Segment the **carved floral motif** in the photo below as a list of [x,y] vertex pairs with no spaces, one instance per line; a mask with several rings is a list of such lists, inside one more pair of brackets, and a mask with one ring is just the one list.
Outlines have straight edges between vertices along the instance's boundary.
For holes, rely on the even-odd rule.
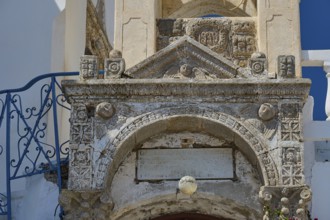
[[250,66],[252,73],[253,74],[258,75],[265,74],[268,66],[267,63],[267,59],[265,54],[260,52],[256,52],[254,53],[253,53],[250,59]]
[[106,79],[111,78],[120,78],[122,74],[125,70],[125,61],[122,57],[122,56],[121,52],[116,50],[112,50],[109,55],[109,58],[105,60],[105,77]]

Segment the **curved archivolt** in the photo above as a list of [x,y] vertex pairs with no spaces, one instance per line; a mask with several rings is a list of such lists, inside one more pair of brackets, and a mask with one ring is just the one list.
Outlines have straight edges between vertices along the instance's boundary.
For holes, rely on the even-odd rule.
[[[257,133],[245,125],[235,118],[227,114],[219,112],[210,112],[202,109],[194,108],[187,109],[181,108],[172,108],[149,113],[141,116],[132,122],[123,127],[118,133],[116,137],[108,144],[105,150],[106,153],[97,161],[96,172],[95,186],[100,189],[110,185],[115,174],[119,166],[125,159],[128,154],[137,148],[149,138],[162,133],[169,132],[179,132],[183,131],[198,132],[202,132],[207,133],[215,137],[219,137],[223,138],[225,136],[230,139],[247,158],[253,166],[257,167],[262,184],[268,186],[274,186],[278,184],[278,174],[273,160],[269,154],[267,143],[261,134]],[[189,114],[180,113],[180,111],[185,112],[189,112]]]
[[[176,194],[171,194],[159,196],[150,199],[140,200],[132,204],[123,207],[111,214],[111,219],[115,220],[144,219],[153,219],[161,216],[182,213],[209,213],[216,219],[222,220],[237,219],[261,219],[260,210],[256,210],[243,206],[232,200],[208,194],[198,193],[190,198],[190,202],[185,202],[178,198]],[[184,202],[184,205],[181,204]]]
[[162,12],[163,18],[189,18],[202,17],[209,14],[216,14],[221,15],[227,17],[252,17],[257,16],[257,9],[255,0],[162,0]]

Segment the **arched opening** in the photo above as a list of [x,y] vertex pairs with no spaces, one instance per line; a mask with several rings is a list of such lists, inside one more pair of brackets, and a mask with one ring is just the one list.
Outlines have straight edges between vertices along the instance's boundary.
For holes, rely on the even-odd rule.
[[[152,136],[165,132],[176,132],[181,131],[200,132],[204,132],[216,137],[225,137],[233,142],[245,156],[251,164],[257,168],[262,185],[269,185],[273,186],[277,185],[278,173],[275,165],[269,153],[266,149],[267,145],[261,135],[257,133],[253,130],[249,130],[246,126],[236,119],[224,113],[214,113],[203,110],[199,113],[200,109],[196,109],[192,107],[190,110],[191,114],[187,115],[175,114],[182,109],[165,109],[166,113],[154,112],[140,117],[122,129],[115,138],[112,138],[113,141],[109,143],[106,148],[107,154],[101,156],[99,159],[95,181],[98,188],[104,188],[111,185],[114,176],[126,155],[135,150],[145,141]],[[193,111],[197,111],[196,115],[192,115]],[[111,158],[111,165],[109,159],[106,158]]]

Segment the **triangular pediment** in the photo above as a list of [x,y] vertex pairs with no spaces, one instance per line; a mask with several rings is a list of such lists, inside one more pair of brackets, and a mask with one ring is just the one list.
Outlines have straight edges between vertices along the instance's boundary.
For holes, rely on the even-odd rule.
[[222,79],[247,78],[240,67],[234,64],[221,55],[216,53],[207,47],[187,36],[183,36],[183,37],[136,65],[126,71],[125,74],[133,78],[142,79],[148,78],[152,79],[157,78],[170,78],[185,79],[189,78],[202,79],[214,79],[218,78]]

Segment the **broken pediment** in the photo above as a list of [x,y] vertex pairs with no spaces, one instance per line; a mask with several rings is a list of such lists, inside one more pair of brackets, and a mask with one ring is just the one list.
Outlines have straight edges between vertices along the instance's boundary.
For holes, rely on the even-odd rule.
[[247,78],[246,71],[241,68],[214,51],[191,38],[187,36],[184,36],[179,39],[160,51],[136,65],[126,71],[124,74],[136,79],[143,78],[158,78],[187,79],[191,78],[198,79],[214,79],[218,78],[222,79],[243,78]]

